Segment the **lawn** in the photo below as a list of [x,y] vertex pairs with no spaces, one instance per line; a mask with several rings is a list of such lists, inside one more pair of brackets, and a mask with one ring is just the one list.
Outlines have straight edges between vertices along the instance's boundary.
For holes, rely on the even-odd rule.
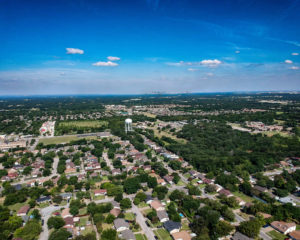
[[87,207],[86,207],[79,209],[79,215],[83,215],[87,213]]
[[110,229],[114,228],[113,227],[113,224],[111,224],[103,223],[102,226],[103,230]]
[[195,184],[200,180],[196,179],[193,179],[191,182],[191,184]]
[[285,240],[283,239],[287,238],[287,236],[280,233],[275,230],[273,230],[267,233],[267,234],[272,237],[273,240]]
[[150,209],[146,209],[142,211],[145,216],[153,210],[149,208]]
[[161,228],[162,229],[158,229],[155,231],[154,232],[159,239],[162,240],[172,240],[172,239],[169,233],[165,229]]
[[44,208],[50,206],[50,203],[48,202],[42,202],[44,203],[40,203],[39,206],[40,208]]
[[17,203],[13,205],[8,206],[9,209],[17,212],[21,207],[27,205],[27,202],[22,202],[24,203]]
[[175,185],[180,186],[184,186],[185,184],[182,180],[178,180],[180,181]]
[[80,127],[88,127],[86,128],[93,127],[100,127],[104,125],[107,125],[107,121],[88,120],[81,120],[77,121],[67,121],[61,122],[59,123],[59,127],[73,127],[71,126]]
[[99,195],[101,196],[95,196],[97,197],[93,196],[93,200],[100,200],[105,199],[105,196],[103,195]]
[[86,226],[87,220],[88,222],[88,217],[80,217],[79,227],[80,226]]
[[252,202],[254,199],[240,192],[233,192],[234,196],[238,197],[245,201],[246,202]]
[[188,173],[187,173],[183,175],[187,180],[191,175]]
[[135,215],[132,213],[126,213],[124,214],[125,216],[125,220],[131,221],[135,220]]
[[86,225],[85,230],[84,230],[80,233],[84,236],[88,234],[88,233],[92,233],[93,231],[93,227],[91,226],[87,226]]
[[136,239],[137,240],[147,240],[146,236],[142,234],[137,234],[135,235]]
[[44,138],[39,140],[39,143],[43,143],[44,145],[55,144],[68,143],[75,140],[84,139],[82,138],[91,139],[97,139],[97,137],[96,136],[78,137],[75,135],[70,135],[68,136],[59,136],[48,138]]
[[64,200],[58,205],[63,206],[64,206],[68,203],[66,202],[68,201]]
[[183,220],[182,223],[182,230],[190,230],[189,225],[189,224],[188,220]]
[[142,202],[138,204],[139,209],[140,208],[143,208],[148,206],[149,205],[144,202]]

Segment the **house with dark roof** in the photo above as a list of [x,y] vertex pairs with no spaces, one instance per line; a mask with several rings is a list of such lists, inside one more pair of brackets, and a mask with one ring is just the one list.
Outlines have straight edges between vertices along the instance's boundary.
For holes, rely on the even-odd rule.
[[36,200],[38,202],[36,203],[50,202],[51,201],[51,197],[49,196],[43,196],[41,197]]
[[175,222],[170,220],[165,222],[164,223],[163,225],[166,230],[171,234],[175,233],[180,231],[181,227],[181,223],[177,222]]
[[153,197],[151,195],[147,194],[146,197],[145,201],[147,204],[151,204],[152,200],[153,202]]
[[135,236],[131,230],[128,229],[121,232],[121,238],[125,240],[136,240]]
[[255,240],[253,238],[249,238],[249,237],[239,232],[236,232],[231,239],[232,240]]

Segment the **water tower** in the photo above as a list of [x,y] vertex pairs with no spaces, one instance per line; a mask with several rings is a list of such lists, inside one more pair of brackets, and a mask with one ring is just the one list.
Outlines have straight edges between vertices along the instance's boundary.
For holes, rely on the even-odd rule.
[[133,131],[132,126],[132,119],[128,118],[125,120],[125,131],[126,133],[129,132]]

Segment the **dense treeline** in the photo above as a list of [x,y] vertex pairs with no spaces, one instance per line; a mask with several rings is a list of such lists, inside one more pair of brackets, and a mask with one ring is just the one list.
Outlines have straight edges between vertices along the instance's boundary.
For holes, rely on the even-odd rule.
[[197,125],[187,124],[176,136],[187,139],[189,143],[183,144],[179,143],[167,145],[167,148],[183,157],[199,170],[206,172],[217,172],[221,169],[230,171],[240,172],[242,169],[252,173],[263,170],[265,165],[276,163],[286,157],[300,156],[300,143],[297,137],[285,138],[278,135],[271,137],[267,137],[260,134],[252,135],[248,133],[235,130],[223,123],[217,122],[210,123],[202,122]]

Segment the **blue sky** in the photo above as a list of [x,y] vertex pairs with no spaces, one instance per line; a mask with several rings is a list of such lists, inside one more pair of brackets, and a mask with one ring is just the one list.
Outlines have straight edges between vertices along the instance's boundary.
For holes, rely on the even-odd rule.
[[158,91],[171,93],[182,92],[256,91],[300,90],[300,27],[300,0],[228,0],[224,1],[180,0],[54,0],[0,0],[0,95],[63,94],[126,94],[135,93],[140,94]]

